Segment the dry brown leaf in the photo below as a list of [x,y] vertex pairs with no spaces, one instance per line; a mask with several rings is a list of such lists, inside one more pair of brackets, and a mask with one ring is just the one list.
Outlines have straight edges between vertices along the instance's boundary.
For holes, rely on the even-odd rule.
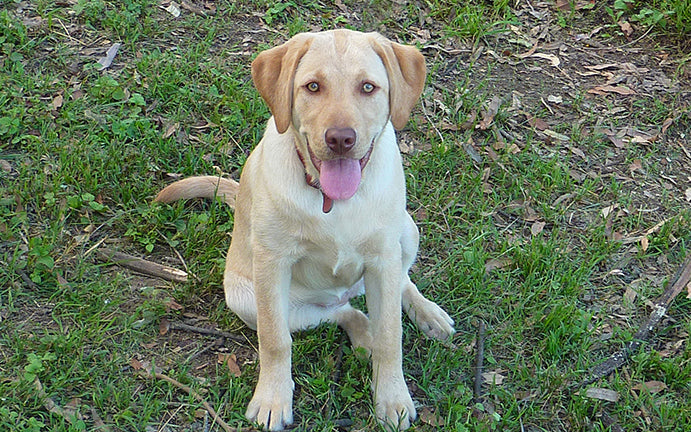
[[58,110],[63,104],[63,97],[60,93],[53,98],[52,103],[53,110]]
[[531,233],[533,236],[537,236],[539,234],[543,231],[546,224],[545,222],[541,221],[537,221],[532,224],[531,229]]
[[530,56],[531,57],[535,57],[545,59],[550,61],[552,66],[557,68],[560,64],[560,60],[556,55],[543,53],[535,53]]
[[687,298],[690,299],[691,299],[691,283],[690,281],[687,285]]
[[556,0],[555,4],[555,8],[560,11],[563,12],[570,12],[571,10],[571,1],[569,0]]
[[569,141],[569,137],[563,134],[554,131],[550,129],[547,129],[543,130],[543,134],[544,133],[552,138],[554,138],[560,141]]
[[503,382],[506,377],[500,373],[495,371],[491,371],[493,372],[488,372],[482,373],[483,382],[487,384],[494,385],[502,385]]
[[640,383],[633,386],[634,390],[642,391],[644,390],[652,394],[655,394],[667,389],[667,385],[664,382],[652,380],[654,381],[649,381],[644,383]]
[[483,113],[483,118],[479,123],[477,127],[482,130],[486,130],[492,123],[495,117],[498,112],[499,107],[501,104],[501,98],[494,96],[490,102],[486,112]]
[[179,311],[184,309],[184,307],[178,303],[173,299],[169,299],[165,304],[166,310],[168,311],[172,310]]
[[626,21],[621,21],[618,23],[622,31],[627,38],[628,38],[633,34],[634,30],[630,23]]
[[649,246],[649,241],[647,237],[645,236],[643,236],[640,241],[642,251],[645,252],[648,250]]
[[668,128],[674,123],[674,119],[670,118],[668,118],[663,122],[661,130],[661,134],[665,134]]
[[632,95],[637,93],[635,91],[627,87],[623,86],[602,85],[598,86],[592,88],[588,90],[588,93],[602,95],[609,93],[616,93],[622,95]]
[[232,375],[236,377],[241,377],[241,371],[239,366],[237,363],[237,358],[235,354],[218,353],[218,363],[226,366]]
[[585,396],[592,399],[596,399],[608,401],[612,402],[616,402],[619,400],[619,396],[618,392],[609,389],[601,388],[588,388],[586,391]]
[[170,329],[170,323],[167,318],[162,318],[159,324],[159,335],[163,335],[167,334]]
[[585,154],[582,150],[578,148],[573,146],[568,146],[569,150],[574,154],[582,158],[582,159],[586,159],[586,155]]
[[642,163],[640,159],[636,159],[630,164],[629,169],[629,171],[632,173],[638,170],[642,172]]
[[513,260],[505,256],[500,258],[493,258],[488,260],[485,265],[485,273],[489,273],[495,270],[499,270],[504,269],[513,265]]
[[144,368],[144,365],[138,360],[134,358],[132,358],[129,363],[130,366],[135,370],[140,370]]
[[538,117],[531,116],[530,114],[526,113],[527,121],[528,119],[528,124],[532,127],[540,131],[544,131],[548,129],[549,127],[548,123]]
[[162,139],[166,139],[173,135],[178,130],[179,126],[179,122],[174,122],[176,123],[169,124],[164,132],[161,137]]
[[444,418],[437,413],[430,407],[423,407],[419,412],[420,420],[424,423],[434,427],[443,427],[445,424]]

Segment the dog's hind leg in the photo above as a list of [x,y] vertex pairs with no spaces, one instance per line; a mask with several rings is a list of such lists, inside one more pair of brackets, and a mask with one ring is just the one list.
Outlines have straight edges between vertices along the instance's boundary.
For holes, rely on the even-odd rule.
[[337,322],[339,326],[345,330],[349,337],[353,348],[363,347],[369,352],[371,351],[372,337],[370,330],[369,319],[363,312],[353,307],[349,303],[336,310],[333,316],[333,320]]
[[257,325],[257,314],[256,301],[253,284],[251,280],[226,269],[224,276],[224,287],[226,303],[229,308],[242,319],[245,324],[252,329],[256,331]]

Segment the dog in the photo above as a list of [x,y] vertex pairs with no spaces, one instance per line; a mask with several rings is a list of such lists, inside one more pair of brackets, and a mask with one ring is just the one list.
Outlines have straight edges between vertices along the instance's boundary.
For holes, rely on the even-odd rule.
[[[404,128],[423,89],[426,73],[424,57],[416,48],[395,43],[379,34],[342,30],[298,34],[279,46],[261,52],[251,64],[253,82],[272,113],[261,141],[246,160],[239,182],[211,176],[192,177],[171,184],[160,192],[155,201],[170,202],[179,199],[220,196],[235,209],[234,227],[224,274],[225,303],[258,335],[260,368],[256,388],[245,415],[268,430],[280,430],[293,423],[292,404],[294,385],[291,374],[291,332],[334,321],[346,331],[353,346],[366,348],[372,363],[372,388],[376,418],[389,430],[407,429],[417,414],[402,372],[402,309],[426,335],[443,340],[454,334],[453,321],[444,310],[421,294],[407,275],[417,253],[419,233],[407,210],[404,172],[394,130]],[[368,315],[350,305],[349,299],[365,293]]]

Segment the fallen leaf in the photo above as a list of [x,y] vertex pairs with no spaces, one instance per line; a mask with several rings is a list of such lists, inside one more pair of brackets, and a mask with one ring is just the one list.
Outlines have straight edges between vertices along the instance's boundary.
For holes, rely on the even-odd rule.
[[487,111],[483,113],[483,118],[479,123],[477,127],[482,130],[486,130],[492,123],[494,118],[498,112],[499,107],[501,104],[501,98],[494,96],[490,102]]
[[531,57],[535,57],[544,59],[549,60],[552,64],[553,67],[558,67],[560,64],[560,60],[557,56],[552,54],[539,53],[535,53],[530,56]]
[[429,407],[423,407],[419,412],[420,420],[424,423],[434,427],[443,427],[445,424],[444,418],[437,413],[433,411],[433,409]]
[[166,310],[168,311],[172,310],[179,311],[184,309],[184,307],[178,303],[173,299],[171,299],[166,302],[165,303]]
[[691,187],[689,188],[687,188],[685,192],[685,199],[690,202],[691,202]]
[[63,106],[63,96],[60,94],[59,94],[53,98],[52,102],[52,106],[54,110],[56,110]]
[[637,296],[637,294],[636,290],[629,286],[626,290],[624,295],[624,299],[629,305],[633,304],[634,301]]
[[138,360],[134,358],[132,358],[129,363],[131,367],[135,370],[140,370],[144,368],[143,364]]
[[647,237],[646,236],[642,236],[640,241],[641,247],[642,252],[646,252],[648,250],[649,246],[649,241]]
[[171,2],[168,6],[164,8],[164,9],[176,18],[178,18],[181,14],[180,6],[175,2]]
[[533,236],[537,236],[539,234],[543,231],[546,224],[546,223],[541,221],[537,221],[532,224],[531,229],[531,233]]
[[506,257],[502,257],[500,258],[493,258],[488,260],[485,265],[485,273],[489,273],[495,270],[499,270],[504,269],[511,266],[513,262],[510,258]]
[[548,130],[549,126],[547,122],[537,117],[534,117],[526,113],[527,118],[528,120],[528,124],[532,127],[540,131]]
[[642,163],[640,159],[636,159],[630,164],[629,169],[629,171],[632,173],[638,170],[642,172]]
[[586,391],[585,396],[592,399],[596,399],[608,401],[612,402],[616,402],[619,400],[619,396],[618,392],[609,389],[601,388],[588,388]]
[[114,43],[108,50],[105,57],[100,58],[97,63],[101,65],[98,69],[99,71],[108,68],[112,63],[121,45],[120,43]]
[[547,100],[552,103],[559,104],[560,104],[563,102],[563,98],[561,96],[549,95],[548,94]]
[[570,139],[569,137],[563,134],[554,131],[550,129],[546,129],[542,132],[549,136],[558,140],[563,141],[569,141]]
[[502,385],[503,382],[506,377],[498,372],[484,372],[486,373],[482,373],[483,382],[492,385]]
[[569,150],[574,154],[582,158],[582,159],[586,159],[586,156],[584,152],[580,149],[576,147],[572,146],[568,146]]
[[691,283],[690,281],[687,285],[687,299],[691,299]]
[[224,365],[229,369],[230,373],[236,377],[241,377],[241,371],[239,366],[237,363],[237,358],[235,354],[218,353],[218,363]]
[[616,93],[622,95],[632,95],[637,93],[628,87],[620,86],[604,85],[600,85],[602,86],[597,86],[590,89],[586,92],[593,94],[603,95],[607,93]]
[[170,329],[170,323],[166,318],[162,318],[159,324],[159,335],[163,335],[167,334]]
[[630,23],[626,21],[621,21],[618,23],[622,31],[627,38],[628,38],[633,34],[634,30]]
[[640,383],[633,386],[633,389],[640,391],[644,390],[652,394],[655,394],[668,388],[664,382],[658,381],[649,381],[644,383]]

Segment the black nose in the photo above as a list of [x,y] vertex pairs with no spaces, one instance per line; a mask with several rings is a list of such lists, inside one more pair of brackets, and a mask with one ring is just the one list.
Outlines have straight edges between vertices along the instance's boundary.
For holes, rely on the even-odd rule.
[[349,151],[354,146],[356,139],[356,133],[354,129],[350,128],[328,128],[325,134],[325,141],[329,148],[335,153],[339,155],[343,155]]

